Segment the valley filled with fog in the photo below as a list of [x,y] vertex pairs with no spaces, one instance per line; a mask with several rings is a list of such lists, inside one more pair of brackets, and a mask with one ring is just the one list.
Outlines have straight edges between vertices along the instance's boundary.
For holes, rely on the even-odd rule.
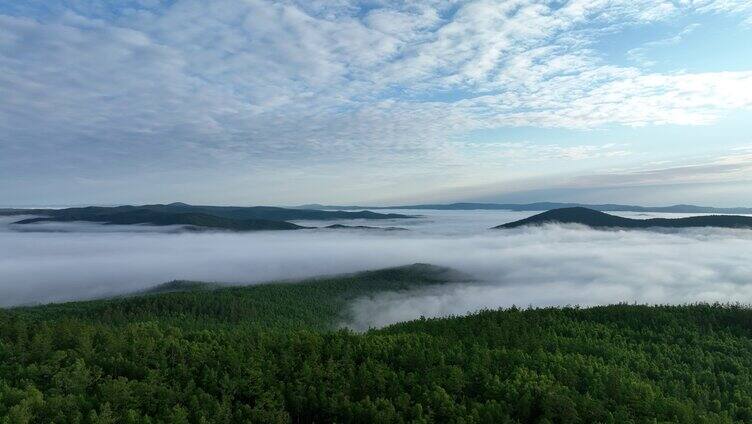
[[[0,306],[9,306],[86,299],[129,293],[178,279],[247,284],[351,272],[422,262],[451,267],[472,276],[476,283],[459,283],[401,293],[383,293],[353,302],[350,327],[362,329],[425,316],[457,315],[485,308],[517,306],[594,305],[620,302],[657,303],[726,302],[750,303],[752,296],[752,266],[748,252],[752,251],[752,230],[713,229],[709,228],[653,231],[598,231],[575,225],[550,225],[510,230],[492,230],[488,228],[530,216],[536,212],[399,210],[394,212],[422,215],[418,218],[375,221],[294,221],[307,227],[337,224],[400,227],[410,231],[348,230],[320,229],[239,233],[223,232],[182,232],[179,227],[119,226],[88,223],[44,223],[22,226],[11,223],[24,217],[0,217]],[[675,214],[618,213],[630,218],[680,217]]]

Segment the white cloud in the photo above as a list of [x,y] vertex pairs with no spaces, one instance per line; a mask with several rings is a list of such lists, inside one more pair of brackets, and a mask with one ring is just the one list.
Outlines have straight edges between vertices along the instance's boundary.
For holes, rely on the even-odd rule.
[[702,301],[724,301],[750,303],[752,299],[752,266],[747,256],[752,246],[752,230],[699,229],[663,232],[633,231],[596,231],[576,226],[548,226],[507,231],[487,230],[492,226],[525,217],[527,213],[494,211],[423,211],[425,218],[386,223],[410,227],[410,232],[303,231],[248,233],[166,233],[164,228],[120,227],[75,223],[42,225],[51,232],[14,232],[6,226],[13,218],[0,217],[0,302],[0,306],[98,297],[136,291],[173,279],[190,279],[251,284],[263,281],[356,271],[423,262],[452,267],[476,277],[480,282],[398,294],[386,294],[354,301],[352,326],[359,329],[417,317],[462,314],[485,307],[580,304],[587,305],[618,302],[675,303]]
[[714,123],[723,112],[752,106],[752,72],[732,72],[666,75],[662,74],[641,74],[634,70],[601,68],[572,76],[560,76],[544,82],[538,87],[539,91],[529,99],[514,92],[513,99],[522,107],[527,104],[528,109],[521,111],[513,109],[504,114],[494,114],[494,110],[507,107],[504,96],[494,96],[474,100],[470,107],[480,107],[496,125],[537,125],[573,128],[582,127],[592,127],[612,123],[633,126],[657,124],[700,125]]
[[752,179],[752,153],[742,150],[700,162],[657,166],[647,166],[636,169],[626,170],[612,169],[601,174],[585,176],[579,176],[561,181],[562,186],[575,187],[639,186],[644,185],[660,185],[710,183],[745,181]]
[[746,72],[663,74],[610,64],[594,46],[603,35],[618,33],[622,28],[666,20],[683,13],[745,13],[749,8],[742,1],[572,0],[563,4],[532,0],[403,3],[386,1],[367,8],[355,2],[179,1],[172,3],[116,4],[109,8],[79,2],[50,5],[51,13],[34,15],[34,1],[8,15],[0,15],[0,91],[7,94],[0,99],[0,163],[7,174],[39,167],[66,173],[66,167],[115,169],[212,167],[241,170],[249,165],[274,168],[282,161],[370,163],[428,162],[454,150],[455,138],[471,130],[517,126],[591,128],[612,124],[632,126],[669,124],[710,125],[727,113],[752,106],[752,73]]
[[624,302],[656,304],[677,304],[699,302],[736,302],[748,304],[752,301],[752,286],[748,283],[752,269],[739,251],[752,242],[752,232],[711,229],[702,229],[660,233],[644,231],[595,231],[575,226],[546,226],[499,234],[495,237],[457,240],[453,251],[462,251],[461,257],[443,259],[443,263],[474,274],[482,282],[475,284],[459,284],[415,290],[411,293],[385,293],[359,299],[352,306],[353,318],[345,324],[359,330],[417,318],[464,314],[486,308],[577,305],[586,306]]
[[704,12],[727,13],[743,13],[752,11],[752,5],[746,0],[679,0],[678,3],[683,7],[693,8],[699,11]]
[[675,45],[681,43],[684,38],[698,29],[702,25],[695,23],[687,26],[676,34],[670,37],[645,43],[641,46],[627,51],[627,57],[631,60],[636,62],[643,66],[652,66],[657,63],[653,60],[647,58],[647,55],[651,49],[658,47]]
[[628,146],[610,143],[602,145],[574,145],[570,146],[553,144],[541,144],[526,142],[507,142],[487,143],[469,142],[461,144],[462,150],[471,154],[470,158],[476,160],[483,158],[489,162],[500,160],[506,163],[512,163],[516,161],[527,162],[539,162],[559,159],[568,160],[586,160],[610,157],[628,156],[630,152]]

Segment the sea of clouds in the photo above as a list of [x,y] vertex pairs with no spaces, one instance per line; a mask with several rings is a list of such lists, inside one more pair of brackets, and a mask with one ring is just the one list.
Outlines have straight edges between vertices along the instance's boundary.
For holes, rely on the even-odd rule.
[[[176,227],[110,226],[88,223],[53,223],[22,226],[11,224],[21,217],[0,217],[0,306],[56,302],[129,293],[175,279],[184,279],[247,284],[284,279],[295,279],[423,262],[455,268],[476,278],[476,283],[451,284],[404,293],[383,293],[354,301],[348,326],[360,330],[415,318],[463,314],[480,309],[512,306],[591,305],[621,302],[656,303],[721,302],[752,303],[752,230],[694,229],[663,231],[598,231],[575,225],[557,225],[509,230],[488,230],[492,226],[524,217],[533,213],[494,211],[415,211],[425,216],[416,219],[367,222],[371,225],[402,226],[412,231],[314,230],[243,233],[208,232],[204,233],[179,232]],[[356,225],[364,222],[341,222]]]

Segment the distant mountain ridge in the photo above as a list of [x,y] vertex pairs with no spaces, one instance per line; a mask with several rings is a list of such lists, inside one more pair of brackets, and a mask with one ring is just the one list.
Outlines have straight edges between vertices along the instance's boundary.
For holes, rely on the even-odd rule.
[[16,224],[30,224],[42,222],[65,222],[82,221],[95,222],[112,225],[125,225],[146,224],[158,226],[181,225],[196,230],[206,229],[240,231],[283,230],[291,230],[307,228],[289,222],[259,219],[250,219],[244,220],[220,217],[199,213],[168,213],[137,209],[128,211],[111,214],[82,215],[68,214],[57,216],[25,219],[16,222]]
[[582,207],[553,209],[524,219],[500,225],[493,229],[510,229],[524,226],[549,224],[556,223],[585,225],[594,228],[680,228],[703,227],[736,228],[747,228],[752,229],[752,217],[732,215],[719,215],[697,216],[681,218],[670,218],[634,219],[621,217]]
[[682,204],[676,205],[657,207],[614,204],[593,204],[573,203],[539,202],[523,204],[499,203],[466,203],[436,204],[426,204],[391,206],[370,207],[356,206],[332,206],[315,204],[300,206],[300,208],[310,208],[326,210],[352,210],[369,209],[373,210],[386,209],[440,210],[499,210],[522,211],[544,211],[556,209],[575,207],[581,207],[604,212],[618,211],[631,212],[692,213],[752,214],[752,208],[743,207],[723,208]]
[[139,210],[147,210],[165,213],[202,213],[219,217],[238,219],[260,219],[284,221],[289,220],[326,220],[349,219],[384,219],[413,218],[408,215],[390,213],[386,214],[378,213],[363,209],[356,211],[344,211],[322,210],[260,206],[243,207],[239,206],[218,206],[190,205],[183,203],[178,202],[167,204],[157,204],[136,206],[128,205],[109,207],[95,206],[58,209],[0,209],[0,215],[17,215],[24,214],[43,215],[57,217],[73,215],[80,216],[110,215],[115,213]]
[[382,214],[364,210],[356,212],[292,209],[259,206],[255,207],[195,206],[182,203],[172,203],[165,205],[159,204],[155,205],[103,207],[87,207],[60,209],[20,209],[0,210],[0,215],[36,215],[41,217],[20,220],[15,223],[22,225],[43,222],[65,222],[82,221],[123,225],[146,224],[159,226],[178,225],[187,226],[192,230],[215,229],[236,231],[291,230],[311,228],[287,222],[293,220],[381,219],[412,218],[412,216],[399,214]]

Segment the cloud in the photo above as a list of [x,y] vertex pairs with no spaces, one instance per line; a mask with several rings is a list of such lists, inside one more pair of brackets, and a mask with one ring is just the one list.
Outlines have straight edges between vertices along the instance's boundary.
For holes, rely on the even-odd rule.
[[595,231],[576,226],[555,226],[507,231],[492,231],[487,228],[527,216],[531,213],[495,211],[422,211],[424,218],[383,223],[408,227],[410,232],[303,231],[248,233],[175,233],[170,229],[147,227],[122,227],[68,223],[43,225],[46,232],[16,232],[7,226],[14,218],[4,218],[0,226],[0,250],[6,252],[0,259],[0,306],[90,298],[132,292],[174,279],[186,279],[248,284],[265,281],[349,272],[422,262],[452,267],[477,277],[478,283],[394,295],[388,293],[354,302],[351,325],[359,329],[411,318],[465,313],[484,307],[610,303],[622,301],[653,302],[731,301],[748,302],[752,297],[752,271],[746,254],[752,246],[752,230],[699,229],[670,232],[620,231]]
[[647,59],[646,55],[648,54],[649,50],[656,47],[676,45],[683,41],[684,37],[692,33],[702,25],[696,23],[687,25],[687,26],[678,33],[670,37],[645,43],[641,46],[627,51],[627,57],[631,60],[636,62],[644,66],[652,66],[656,64],[655,61]]
[[553,144],[540,144],[528,142],[500,142],[490,143],[468,142],[460,145],[463,150],[472,153],[471,159],[482,157],[487,161],[500,160],[510,163],[517,161],[526,162],[539,162],[559,159],[572,160],[586,160],[613,157],[627,156],[631,153],[627,146],[613,143],[601,145],[580,145],[568,146]]
[[[581,28],[598,28],[663,19],[674,13],[670,2],[570,2],[559,10],[536,2],[517,1],[499,2],[484,1],[461,4],[451,16],[446,15],[449,5],[415,7],[390,5],[370,11],[361,18],[346,9],[308,11],[292,3],[244,2],[203,2],[184,0],[167,7],[108,21],[84,16],[68,11],[53,19],[4,16],[0,60],[6,75],[0,83],[14,94],[0,104],[7,131],[29,143],[40,143],[40,129],[56,135],[56,140],[101,139],[103,133],[114,142],[147,143],[167,139],[211,145],[217,143],[251,153],[293,145],[303,150],[367,140],[366,145],[378,149],[377,139],[394,146],[427,131],[421,142],[467,128],[526,125],[577,127],[606,124],[708,123],[724,109],[747,107],[751,100],[738,93],[749,92],[749,73],[681,75],[644,75],[635,69],[605,65],[589,46],[597,35],[571,36]],[[452,88],[469,98],[449,104],[417,99]],[[408,90],[407,98],[388,94],[395,86]],[[392,123],[403,115],[413,123],[409,128]],[[366,116],[373,116],[370,122],[359,122]],[[712,10],[736,10],[718,6]],[[731,92],[733,102],[724,103]]]
[[601,187],[608,186],[631,186],[665,184],[714,183],[718,182],[745,181],[752,178],[752,154],[744,151],[739,151],[699,163],[670,166],[652,167],[626,171],[612,170],[610,172],[597,175],[575,177],[564,184],[570,187],[597,186]]
[[425,167],[458,149],[453,145],[471,130],[521,127],[596,128],[611,125],[638,126],[670,124],[705,125],[752,105],[752,75],[749,71],[665,74],[610,63],[597,46],[602,39],[630,27],[642,27],[681,16],[708,13],[743,14],[749,9],[742,1],[573,0],[563,3],[530,0],[402,3],[230,1],[110,2],[107,7],[87,2],[24,2],[0,7],[0,90],[5,94],[0,101],[0,177],[15,180],[11,187],[37,185],[52,178],[68,181],[123,180],[152,173],[155,180],[182,180],[181,169],[214,170],[243,175],[330,164],[390,169],[394,175],[409,176],[410,165]]
[[656,304],[675,304],[699,302],[736,302],[749,304],[752,299],[751,268],[739,250],[752,243],[752,232],[704,229],[661,233],[637,231],[596,231],[574,226],[547,226],[486,238],[456,241],[455,251],[463,252],[462,257],[444,257],[444,263],[475,274],[482,281],[474,284],[457,284],[417,290],[411,293],[385,293],[360,299],[352,305],[352,319],[344,325],[360,330],[418,318],[457,315],[489,308],[510,307],[579,305],[587,306],[622,302]]
[[[566,146],[519,143],[501,143],[504,147],[498,147],[494,144],[483,144],[472,149],[481,151],[487,162],[495,160],[505,164],[525,164],[548,163],[555,158],[565,159],[571,162],[580,160],[586,162],[593,158],[602,164],[599,169],[581,172],[564,172],[548,174],[535,173],[484,184],[466,184],[426,194],[419,202],[433,203],[440,202],[480,202],[525,203],[543,201],[662,205],[681,203],[690,203],[721,206],[745,206],[745,201],[752,193],[752,157],[748,146],[737,147],[717,156],[704,156],[678,160],[651,161],[637,166],[604,165],[602,161],[627,156],[640,158],[629,144],[585,145]],[[414,196],[390,202],[416,204]],[[469,162],[475,159],[471,156],[465,156]]]
[[752,12],[752,6],[747,0],[680,0],[679,3],[682,7],[688,7],[693,8],[701,12],[726,13],[732,13],[743,14]]

